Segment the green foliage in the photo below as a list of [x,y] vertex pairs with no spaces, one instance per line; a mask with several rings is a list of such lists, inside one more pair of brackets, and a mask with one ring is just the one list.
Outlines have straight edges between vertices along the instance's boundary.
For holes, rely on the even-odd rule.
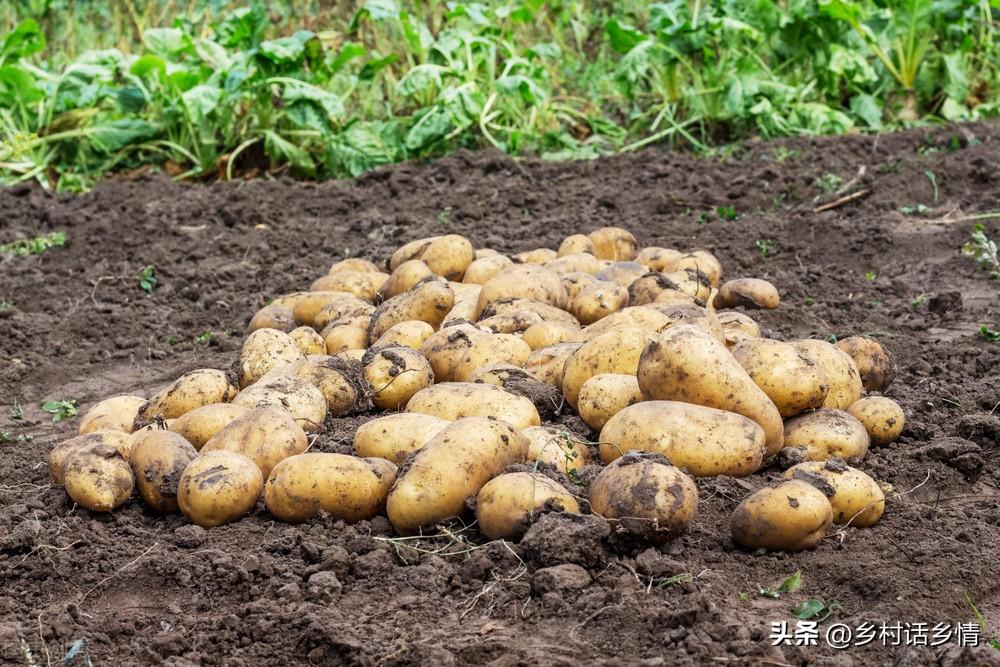
[[42,404],[42,410],[53,415],[52,422],[60,422],[72,418],[77,414],[78,410],[75,399],[67,399],[69,400],[52,401],[48,401]]
[[797,618],[804,620],[810,620],[823,621],[830,617],[840,607],[839,603],[833,601],[828,603],[818,598],[810,598],[801,602],[795,606],[792,613]]
[[16,420],[23,420],[24,416],[23,407],[17,398],[15,398],[14,402],[9,411],[11,419]]
[[763,260],[766,259],[775,253],[777,246],[777,242],[772,239],[759,239],[755,241],[755,245]]
[[41,254],[53,247],[61,247],[65,245],[68,239],[66,233],[62,231],[57,231],[47,235],[26,239],[17,240],[4,244],[0,244],[0,254],[7,254],[15,256],[24,256]]
[[140,288],[148,294],[152,294],[157,284],[156,270],[154,265],[146,265],[138,274],[138,284]]
[[998,259],[998,247],[995,241],[987,237],[984,224],[976,223],[969,239],[962,247],[962,254],[973,258],[979,270],[987,271],[991,279],[1000,280],[1000,259]]
[[758,592],[759,596],[775,599],[779,599],[782,594],[795,592],[801,588],[802,583],[801,570],[797,571],[783,580],[776,588],[772,587],[760,588]]
[[1000,342],[1000,331],[994,330],[985,325],[980,326],[980,333],[981,337],[990,342]]

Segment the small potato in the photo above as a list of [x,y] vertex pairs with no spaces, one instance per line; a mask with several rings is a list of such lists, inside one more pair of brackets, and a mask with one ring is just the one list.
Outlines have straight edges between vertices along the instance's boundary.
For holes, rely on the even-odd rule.
[[677,290],[677,285],[662,273],[653,271],[644,274],[632,281],[628,286],[629,304],[634,306],[652,303],[665,291],[677,293],[677,299],[682,302],[693,302],[693,297]]
[[519,311],[508,314],[495,315],[481,319],[477,322],[477,326],[490,331],[496,334],[512,334],[521,333],[534,324],[539,323],[544,321],[541,316],[532,311]]
[[635,375],[604,373],[593,376],[582,384],[578,398],[578,411],[582,420],[595,430],[600,430],[609,419],[625,408],[643,400]]
[[828,408],[823,408],[791,419],[786,422],[784,430],[784,446],[790,448],[805,448],[807,461],[825,461],[836,456],[850,462],[860,461],[867,453],[870,441],[864,425],[854,417],[845,411]]
[[296,327],[293,311],[291,307],[273,303],[260,308],[252,317],[248,326],[248,333],[251,333],[259,329],[268,328],[286,332],[290,331]]
[[582,290],[597,283],[598,279],[589,273],[577,272],[566,273],[560,274],[560,280],[566,292],[567,298],[567,304],[573,300]]
[[366,301],[371,302],[376,298],[380,290],[388,279],[390,274],[368,271],[338,271],[319,278],[311,284],[310,291],[337,291],[346,292]]
[[419,350],[423,344],[434,332],[434,328],[426,322],[414,320],[401,322],[389,328],[376,340],[372,343],[371,347],[378,348],[399,345]]
[[382,348],[370,348],[362,360],[363,374],[365,380],[371,388],[374,405],[382,410],[397,410],[403,407],[415,393],[433,384],[434,377],[430,362],[418,351],[404,346],[395,346]]
[[328,413],[332,416],[338,417],[368,409],[370,405],[368,398],[369,388],[363,377],[361,362],[364,352],[358,349],[359,356],[356,360],[320,355],[311,356],[304,361],[284,369],[283,375],[302,379],[317,388],[325,399]]
[[896,364],[890,355],[878,341],[866,336],[851,336],[837,341],[836,346],[850,356],[858,368],[864,389],[870,392],[883,392],[890,386],[896,375]]
[[871,444],[880,446],[888,444],[896,440],[903,430],[905,423],[905,415],[900,405],[892,399],[879,396],[872,396],[860,399],[849,406],[847,412],[862,424],[869,436]]
[[733,513],[730,522],[731,533],[735,542],[745,547],[758,549],[798,551],[814,547],[825,535],[833,520],[833,509],[825,494],[806,482],[799,480],[791,480],[774,487],[761,489],[744,499]]
[[466,270],[474,259],[474,248],[469,240],[457,234],[448,234],[432,241],[423,252],[420,257],[435,274],[450,280],[461,281]]
[[599,281],[603,281],[616,283],[627,290],[631,284],[648,273],[648,268],[641,264],[631,261],[620,261],[613,263],[607,267],[597,272],[595,276]]
[[345,295],[344,297],[329,302],[315,315],[310,325],[314,328],[321,331],[325,338],[325,330],[334,323],[363,322],[369,322],[375,311],[375,306],[368,302],[352,295]]
[[731,348],[740,342],[748,338],[761,338],[761,331],[759,325],[750,317],[738,311],[719,312],[716,316],[723,329],[725,340],[727,347]]
[[546,303],[518,297],[496,299],[481,311],[478,325],[483,329],[482,325],[487,319],[499,316],[512,315],[523,319],[526,313],[536,315],[539,319],[533,319],[531,323],[538,321],[549,321],[564,324],[568,326],[578,326],[579,324],[573,316],[560,308]]
[[563,342],[539,348],[532,353],[522,367],[534,377],[561,390],[564,371],[566,361],[583,345],[579,342]]
[[847,466],[843,460],[833,459],[825,462],[806,462],[793,466],[784,473],[785,479],[796,479],[812,484],[827,496],[833,509],[833,522],[837,524],[846,524],[856,527],[869,527],[875,524],[882,516],[885,506],[884,492],[873,478],[860,470]]
[[791,342],[800,353],[811,361],[821,370],[826,379],[829,389],[822,407],[845,410],[862,396],[862,381],[856,364],[849,355],[826,341],[808,339]]
[[333,355],[352,350],[367,350],[369,339],[368,325],[355,321],[333,322],[325,328],[322,333],[324,348],[323,354]]
[[229,403],[221,403],[204,406],[191,411],[174,420],[168,425],[169,430],[178,434],[190,443],[196,450],[200,450],[207,441],[231,422],[247,412],[249,408]]
[[572,254],[581,253],[587,253],[593,255],[595,250],[593,241],[588,236],[581,234],[574,234],[565,238],[560,245],[557,254],[560,257]]
[[263,481],[260,468],[246,456],[233,451],[216,450],[202,453],[185,468],[178,485],[177,499],[180,510],[194,523],[204,528],[214,527],[238,520],[253,510],[262,491]]
[[520,430],[522,435],[528,440],[528,451],[527,458],[528,462],[536,462],[550,465],[565,474],[577,471],[590,464],[590,453],[586,443],[577,436],[560,428],[548,426],[534,426]]
[[326,353],[324,338],[311,327],[298,327],[288,333],[289,337],[293,340],[300,351],[304,356]]
[[62,486],[64,477],[65,465],[69,456],[77,451],[91,446],[104,445],[113,447],[127,460],[134,442],[126,433],[115,430],[106,431],[95,431],[74,437],[55,446],[50,452],[48,461],[51,481],[55,486]]
[[196,408],[211,404],[230,402],[238,394],[237,379],[234,373],[213,369],[198,369],[183,375],[144,404],[139,410],[136,417],[136,426],[144,425],[160,417],[166,419],[176,418]]
[[600,269],[600,261],[590,253],[577,253],[573,254],[564,255],[546,264],[546,268],[563,276],[579,273],[590,275],[597,273]]
[[498,363],[507,363],[518,367],[525,363],[531,354],[531,348],[517,336],[509,334],[495,334],[488,337],[478,339],[472,342],[454,369],[453,376],[456,381],[463,382],[470,382],[475,371],[483,367]]
[[629,297],[627,288],[613,282],[599,281],[583,289],[576,295],[569,304],[569,311],[584,325],[591,324],[629,305]]
[[261,469],[262,477],[266,478],[277,463],[289,457],[305,452],[308,446],[308,440],[304,430],[296,422],[288,412],[278,407],[266,406],[250,410],[245,414],[235,419],[222,429],[202,447],[202,452],[225,450],[240,453],[253,461]]
[[277,376],[257,383],[243,391],[234,399],[233,404],[250,408],[272,406],[284,409],[308,432],[318,432],[322,426],[327,413],[327,399],[318,388],[306,380],[296,376]]
[[521,338],[529,347],[533,351],[552,345],[565,342],[573,342],[580,332],[579,328],[566,325],[561,323],[541,321],[534,324],[523,331]]
[[78,434],[85,434],[94,432],[111,430],[131,433],[139,410],[147,402],[142,397],[128,395],[123,395],[105,399],[93,405],[81,418],[78,430]]
[[342,272],[373,272],[377,273],[381,271],[375,264],[368,260],[361,258],[349,258],[339,261],[333,264],[328,271],[329,274],[336,274]]
[[780,301],[780,297],[774,285],[766,280],[750,278],[743,278],[728,281],[722,284],[714,300],[714,307],[718,309],[742,307],[750,309],[763,309],[772,310],[778,308]]
[[304,293],[295,300],[293,308],[293,314],[295,321],[298,325],[312,326],[316,328],[322,328],[322,325],[318,325],[315,320],[318,314],[328,305],[345,299],[357,299],[353,295],[346,292],[336,291],[314,291]]
[[483,284],[477,306],[477,316],[481,313],[494,301],[509,298],[519,298],[537,301],[559,308],[566,307],[566,292],[558,274],[540,265],[532,264],[513,265]]
[[386,300],[409,291],[427,279],[433,279],[435,275],[425,263],[417,258],[404,262],[394,269],[387,281],[383,285],[379,294],[381,299]]
[[400,265],[405,262],[415,259],[420,259],[423,254],[432,243],[442,237],[440,236],[432,236],[411,241],[398,248],[391,256],[389,262],[389,268],[392,272]]
[[707,276],[712,287],[719,287],[722,275],[722,266],[718,259],[712,254],[704,250],[696,250],[692,252],[685,254],[678,258],[674,265],[673,271],[677,271],[692,270],[697,271]]
[[395,413],[374,419],[358,427],[354,437],[354,449],[358,456],[365,457],[383,458],[401,466],[408,456],[419,449],[452,422],[434,416],[417,413]]
[[463,282],[469,284],[474,284],[483,285],[489,280],[514,264],[510,258],[498,254],[474,260],[468,267],[463,277]]
[[527,398],[510,393],[494,385],[464,382],[450,382],[434,385],[419,391],[411,398],[406,407],[407,412],[428,414],[452,421],[466,417],[481,416],[502,420],[519,429],[540,424],[540,417],[534,404]]
[[66,458],[63,469],[63,484],[67,493],[74,503],[94,512],[108,512],[124,504],[131,497],[134,486],[133,473],[128,463],[117,448],[103,442],[98,442],[73,450]]
[[162,514],[175,513],[180,510],[177,502],[178,484],[185,469],[198,455],[197,450],[186,440],[175,432],[163,430],[145,432],[134,444],[128,457],[135,479],[135,485],[143,501],[153,510]]
[[[477,494],[488,481],[501,473],[508,465],[525,462],[527,452],[527,441],[510,423],[485,417],[467,417],[447,426],[421,448],[401,471],[389,494],[386,509],[388,517],[396,531],[402,534],[409,534],[464,512],[466,499]],[[476,385],[495,389],[489,385]]]
[[606,333],[587,341],[566,360],[561,387],[566,401],[575,409],[577,409],[579,392],[585,382],[593,376],[603,373],[635,374],[639,365],[640,357],[648,344],[655,340],[656,336],[652,332],[632,327],[623,327]]
[[474,341],[492,335],[467,322],[461,322],[452,326],[448,326],[439,330],[426,339],[420,349],[421,352],[431,363],[436,383],[454,381],[454,371]]
[[253,384],[266,374],[274,370],[304,359],[304,355],[294,340],[287,334],[278,330],[265,328],[253,332],[244,341],[236,368],[240,386],[244,388]]
[[456,295],[447,283],[436,281],[428,281],[410,291],[391,298],[381,304],[372,315],[368,333],[371,340],[377,339],[393,326],[402,322],[416,320],[425,322],[436,328],[441,324],[446,314],[452,309]]
[[592,510],[609,521],[616,537],[632,542],[659,544],[672,540],[686,532],[697,511],[698,491],[693,479],[669,463],[662,455],[645,452],[630,452],[606,466],[590,486],[590,501]]
[[538,248],[533,250],[523,252],[516,254],[513,258],[516,263],[527,264],[545,264],[556,259],[557,255],[556,251],[546,248]]
[[684,254],[674,249],[651,246],[644,248],[635,256],[634,261],[647,266],[651,271],[660,272],[669,272],[677,270],[677,264]]
[[513,472],[497,476],[482,487],[477,497],[475,513],[483,536],[489,539],[520,540],[534,521],[543,513],[554,511],[579,513],[580,507],[576,499],[557,482],[539,473]]
[[624,229],[616,227],[606,227],[593,231],[588,236],[593,244],[595,256],[599,259],[615,261],[629,261],[635,257],[637,250],[637,243],[635,238],[631,233]]
[[322,510],[334,519],[351,523],[372,518],[383,510],[389,490],[395,480],[396,465],[382,458],[365,459],[337,453],[312,452],[292,456],[283,460],[275,466],[267,480],[264,491],[265,504],[269,512],[281,521],[294,523],[310,520]]
[[773,402],[784,419],[822,406],[829,390],[825,375],[811,360],[799,353],[793,345],[779,341],[761,338],[749,338],[732,347],[731,353],[753,380]]

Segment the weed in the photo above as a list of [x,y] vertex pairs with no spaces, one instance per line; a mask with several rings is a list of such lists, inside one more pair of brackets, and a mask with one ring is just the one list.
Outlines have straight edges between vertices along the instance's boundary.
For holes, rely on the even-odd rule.
[[717,207],[716,212],[721,219],[727,221],[734,221],[738,219],[739,215],[734,207],[726,205],[724,206]]
[[969,240],[962,247],[962,254],[973,258],[979,270],[988,271],[991,279],[1000,279],[1000,259],[998,259],[998,245],[986,235],[985,226],[978,222],[974,227]]
[[75,417],[78,411],[75,398],[65,400],[56,400],[48,401],[42,404],[42,410],[53,415],[52,422],[59,422]]
[[801,588],[802,580],[801,571],[799,570],[787,577],[776,587],[771,587],[761,588],[757,591],[760,596],[775,599],[779,599],[782,594],[795,592]]
[[5,313],[13,310],[14,304],[10,302],[4,300],[0,300],[0,313]]
[[822,193],[832,193],[837,191],[843,184],[844,180],[841,176],[828,172],[819,177],[814,180],[814,184]]
[[138,284],[141,289],[148,294],[152,294],[157,285],[156,269],[154,265],[151,264],[144,267],[138,274]]
[[447,206],[441,211],[440,211],[436,217],[437,224],[444,227],[449,224],[453,209],[449,206]]
[[794,607],[792,612],[795,617],[801,620],[814,620],[818,622],[822,622],[831,616],[841,606],[837,601],[832,601],[828,603],[818,598],[810,598],[801,602]]
[[778,243],[772,239],[759,239],[755,241],[755,245],[762,258],[765,259],[774,254]]
[[815,300],[814,299],[810,297],[806,297],[804,300],[804,305],[809,306],[811,306],[815,304]]
[[925,304],[928,298],[929,294],[927,293],[922,293],[914,297],[911,301],[911,307],[917,308]]
[[865,278],[867,282],[872,283],[876,281],[878,276],[877,272],[873,270],[865,271]]
[[165,343],[169,346],[174,346],[178,342],[178,338],[174,335],[170,335],[165,338]]
[[15,398],[12,406],[9,411],[11,419],[16,420],[23,420],[24,416],[23,407],[17,398]]
[[797,149],[790,149],[780,146],[779,146],[774,149],[774,157],[777,162],[782,163],[789,159],[796,158],[801,155],[801,151]]
[[215,332],[208,330],[199,335],[195,337],[195,342],[203,345],[208,343],[216,336]]
[[930,170],[925,170],[924,175],[930,180],[933,190],[933,202],[937,205],[939,198],[939,192],[936,174]]
[[933,211],[932,209],[922,204],[918,204],[914,205],[904,205],[898,210],[905,215],[925,215]]
[[67,234],[62,231],[57,231],[49,234],[28,239],[23,239],[4,244],[0,244],[0,254],[7,254],[16,256],[39,255],[54,247],[61,247],[65,245],[68,239]]
[[7,444],[13,442],[19,444],[24,444],[32,441],[33,439],[32,435],[20,434],[14,436],[8,431],[0,432],[0,444]]
[[981,325],[979,332],[982,338],[989,342],[1000,342],[1000,331],[994,330],[990,328],[986,325]]
[[[963,591],[963,596],[966,603],[970,608],[983,635],[988,635],[989,631],[985,618],[973,602],[967,591]],[[1000,638],[990,636],[987,640],[990,646],[996,650],[1000,650]]]

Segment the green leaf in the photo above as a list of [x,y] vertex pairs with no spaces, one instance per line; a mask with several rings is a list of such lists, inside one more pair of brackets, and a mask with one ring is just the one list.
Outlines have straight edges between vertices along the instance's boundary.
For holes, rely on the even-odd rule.
[[307,176],[315,176],[315,165],[308,151],[282,137],[273,130],[265,130],[265,152],[274,161],[280,163],[288,163]]
[[392,163],[400,158],[398,139],[390,134],[391,127],[383,124],[355,122],[336,135],[328,148],[327,160],[337,173],[344,173],[355,177],[377,166]]
[[433,89],[441,88],[442,75],[448,72],[448,68],[440,65],[426,63],[417,65],[409,70],[397,84],[396,89],[397,94],[403,96],[411,96],[421,94]]
[[165,57],[174,56],[188,49],[192,44],[190,37],[180,30],[175,28],[153,28],[143,32],[143,41],[147,49],[153,53]]
[[528,48],[526,52],[529,56],[534,56],[545,60],[558,61],[562,54],[560,47],[555,42],[538,43]]
[[622,23],[615,19],[611,19],[605,23],[605,32],[609,39],[610,44],[613,50],[619,53],[624,54],[630,51],[638,44],[648,39],[648,36],[639,30],[627,24]]
[[855,95],[850,99],[850,106],[852,113],[863,121],[872,129],[881,129],[883,126],[883,108],[882,103],[877,97],[864,93]]
[[4,106],[14,106],[18,103],[25,105],[37,102],[45,97],[45,92],[37,86],[34,76],[16,64],[0,66],[0,100],[4,101]]
[[378,72],[383,69],[396,62],[398,58],[397,54],[392,53],[386,57],[370,59],[362,68],[358,75],[360,80],[372,80]]
[[152,72],[156,72],[162,76],[166,71],[166,61],[157,55],[147,54],[136,59],[131,66],[129,70],[131,74],[143,78]]
[[119,108],[124,113],[138,113],[145,107],[147,100],[145,92],[137,86],[132,85],[119,88],[114,95]]
[[845,21],[852,25],[859,24],[863,19],[864,14],[862,9],[857,3],[846,0],[819,0],[819,6],[822,12],[828,16],[835,19]]
[[782,581],[777,590],[780,593],[789,593],[797,591],[801,587],[802,579],[800,569]]
[[232,60],[227,53],[223,46],[214,41],[206,39],[197,39],[194,44],[195,51],[198,56],[204,63],[217,70],[226,70],[231,66]]
[[548,95],[544,89],[533,79],[523,75],[516,74],[498,78],[495,83],[498,91],[508,95],[518,95],[526,104],[537,104],[547,99]]
[[814,619],[818,621],[822,621],[830,617],[835,609],[839,608],[839,604],[832,602],[828,604],[822,600],[817,598],[811,598],[801,602],[795,606],[792,613],[797,618],[801,620],[809,620]]
[[33,19],[26,19],[17,25],[14,30],[6,35],[0,47],[0,63],[17,60],[43,51],[46,46],[45,37],[38,23]]
[[292,62],[300,62],[305,52],[305,44],[300,40],[294,37],[286,37],[275,40],[269,40],[261,43],[259,47],[260,53],[269,60],[278,64],[286,64]]
[[344,115],[344,107],[342,99],[336,94],[308,83],[291,79],[281,79],[284,87],[282,96],[285,102],[292,104],[303,101],[312,102],[318,105],[331,122],[336,120]]
[[152,138],[157,133],[157,128],[147,121],[135,118],[111,121],[93,128],[92,141],[95,148],[109,154],[117,151],[127,145]]
[[397,18],[400,12],[399,6],[395,0],[368,0],[364,3],[362,11],[365,11],[369,17],[374,21],[380,21]]
[[328,66],[332,73],[336,73],[346,65],[350,61],[364,56],[367,52],[363,45],[353,42],[346,42],[341,48],[340,52],[331,60]]
[[258,45],[269,21],[261,3],[255,3],[250,7],[238,8],[226,16],[224,20],[215,26],[215,33],[220,44],[226,47],[248,50]]
[[198,85],[183,93],[182,98],[183,104],[192,120],[198,125],[205,120],[218,106],[222,97],[222,90],[216,87],[207,85]]

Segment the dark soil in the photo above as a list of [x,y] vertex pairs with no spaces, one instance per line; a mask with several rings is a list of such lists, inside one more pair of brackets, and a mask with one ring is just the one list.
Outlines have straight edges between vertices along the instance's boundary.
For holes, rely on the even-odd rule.
[[[747,144],[726,160],[652,150],[606,160],[565,164],[513,161],[496,153],[461,154],[434,163],[383,168],[353,182],[259,181],[191,186],[160,177],[106,183],[85,197],[57,196],[29,186],[0,191],[0,242],[65,229],[71,242],[40,256],[0,259],[0,299],[14,305],[0,315],[0,430],[9,433],[0,458],[0,660],[5,664],[59,664],[74,641],[84,639],[95,664],[243,665],[682,664],[998,664],[1000,653],[990,648],[904,648],[877,641],[860,650],[769,645],[770,622],[789,620],[794,606],[811,596],[840,604],[829,622],[973,622],[968,595],[1000,636],[1000,346],[979,336],[981,324],[1000,330],[999,288],[958,251],[973,226],[961,216],[1000,209],[1000,125],[971,125],[874,137],[823,138]],[[155,517],[136,498],[111,515],[89,514],[47,483],[46,457],[51,446],[75,433],[76,419],[54,424],[39,405],[49,399],[77,399],[82,409],[111,394],[153,391],[191,368],[230,366],[249,317],[269,297],[304,288],[336,259],[356,255],[383,260],[404,241],[449,230],[467,235],[478,245],[511,252],[558,244],[563,236],[609,224],[631,228],[645,244],[713,250],[730,276],[766,277],[780,287],[782,308],[756,316],[774,338],[877,335],[898,359],[899,375],[887,393],[905,407],[909,422],[900,441],[871,452],[861,467],[895,488],[882,521],[873,528],[833,532],[816,549],[801,553],[749,553],[732,545],[727,520],[740,498],[781,474],[774,468],[745,479],[702,479],[699,513],[689,534],[663,547],[635,552],[611,551],[606,523],[597,517],[549,516],[519,544],[483,544],[473,527],[436,540],[394,542],[385,519],[348,526],[325,519],[296,527],[275,522],[262,508],[234,525],[203,531],[179,516]],[[818,179],[829,173],[849,182],[862,166],[868,196],[817,214]],[[316,448],[346,451],[361,417],[335,421]],[[802,589],[773,600],[757,592],[801,570]],[[158,285],[150,297],[139,288],[137,273],[152,263]],[[901,207],[930,206],[924,215],[905,215]],[[23,420],[9,418],[15,399],[24,407]],[[739,219],[723,220],[718,207],[732,207]],[[987,233],[1000,240],[1000,223],[990,220]]]

